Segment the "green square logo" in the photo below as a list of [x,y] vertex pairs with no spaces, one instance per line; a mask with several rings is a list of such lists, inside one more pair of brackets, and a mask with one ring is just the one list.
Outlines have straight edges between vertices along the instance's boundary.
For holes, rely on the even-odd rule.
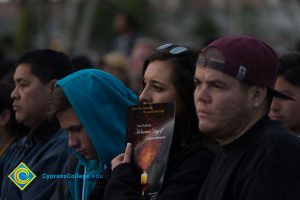
[[13,181],[16,186],[18,187],[23,191],[36,177],[36,176],[22,161],[8,176],[9,179]]

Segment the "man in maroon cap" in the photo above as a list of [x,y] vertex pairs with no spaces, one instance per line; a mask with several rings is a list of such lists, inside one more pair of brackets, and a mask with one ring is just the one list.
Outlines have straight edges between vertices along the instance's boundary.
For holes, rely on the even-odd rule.
[[194,97],[199,123],[199,129],[206,134],[214,138],[222,147],[214,162],[198,197],[199,200],[280,200],[286,199],[291,200],[300,200],[300,140],[278,121],[273,121],[268,118],[268,113],[273,96],[293,100],[292,98],[278,92],[273,89],[278,68],[278,59],[276,54],[270,46],[252,36],[234,35],[220,38],[214,41],[204,48],[198,59],[195,75],[195,83],[196,87]]

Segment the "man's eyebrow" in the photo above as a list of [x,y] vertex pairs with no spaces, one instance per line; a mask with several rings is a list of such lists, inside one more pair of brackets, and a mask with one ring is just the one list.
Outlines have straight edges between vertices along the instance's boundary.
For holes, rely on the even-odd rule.
[[225,87],[229,86],[228,85],[227,83],[219,79],[213,79],[209,80],[204,81],[209,85],[221,85]]
[[211,83],[216,84],[214,83],[223,84],[227,84],[223,81],[218,79],[211,79],[213,80],[208,80],[205,82],[209,83]]
[[83,128],[82,124],[77,124],[79,125],[73,125],[69,127],[68,127],[64,129],[71,130],[76,129]]
[[29,81],[21,77],[19,78],[14,78],[14,82],[17,83],[22,81],[26,82],[30,82]]

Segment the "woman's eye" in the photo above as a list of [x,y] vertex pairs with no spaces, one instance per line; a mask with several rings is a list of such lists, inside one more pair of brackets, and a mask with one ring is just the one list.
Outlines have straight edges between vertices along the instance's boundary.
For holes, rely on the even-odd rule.
[[163,90],[164,89],[158,86],[153,85],[155,86],[153,86],[157,92],[162,92]]
[[198,86],[200,86],[201,82],[199,80],[195,79],[194,81],[194,85],[197,87]]
[[29,84],[21,82],[17,84],[19,85],[17,86],[21,87],[25,87]]

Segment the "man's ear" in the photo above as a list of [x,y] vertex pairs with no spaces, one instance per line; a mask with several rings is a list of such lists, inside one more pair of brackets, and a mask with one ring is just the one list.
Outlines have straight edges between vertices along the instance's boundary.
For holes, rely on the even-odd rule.
[[55,83],[57,82],[57,79],[53,79],[48,83],[49,89],[49,93],[50,95],[53,91],[55,87]]
[[256,107],[261,107],[263,104],[266,98],[267,94],[267,88],[263,86],[258,85],[254,85],[256,86],[253,86],[252,90],[253,94],[252,98],[253,106]]
[[11,116],[12,113],[7,109],[6,109],[2,111],[0,115],[0,126],[4,127],[8,122],[10,120]]

